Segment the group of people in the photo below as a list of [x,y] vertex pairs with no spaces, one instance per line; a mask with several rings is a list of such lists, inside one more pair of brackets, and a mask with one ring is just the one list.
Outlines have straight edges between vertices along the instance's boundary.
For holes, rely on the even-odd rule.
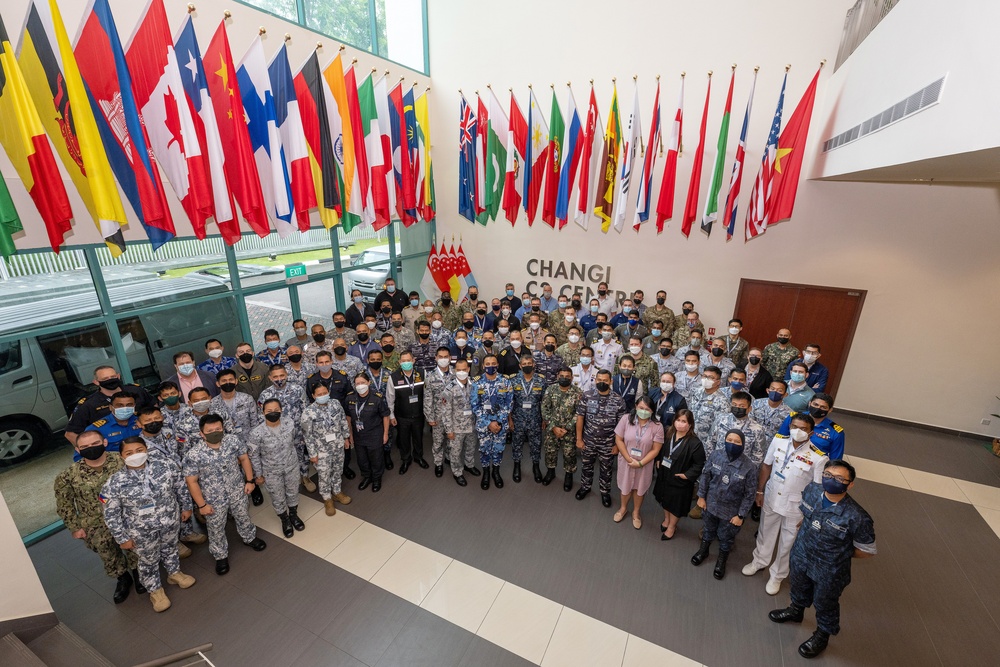
[[[774,622],[801,621],[804,607],[816,605],[818,630],[798,649],[805,658],[818,655],[839,628],[839,596],[850,579],[850,558],[875,555],[873,520],[848,494],[856,473],[844,459],[844,429],[828,417],[834,406],[818,343],[796,348],[789,329],[779,329],[774,340],[759,348],[741,337],[742,320],[730,319],[725,336],[709,338],[692,301],[675,314],[661,289],[649,305],[639,289],[619,304],[605,282],[586,303],[580,293],[555,295],[546,282],[537,296],[506,285],[504,294],[487,302],[474,284],[457,303],[446,291],[437,302],[401,291],[390,278],[371,304],[355,289],[350,307],[333,315],[331,327],[295,319],[292,338],[282,341],[278,330],[265,330],[261,350],[244,341],[230,357],[219,340],[208,340],[200,364],[191,351],[174,354],[174,372],[151,393],[123,382],[115,367],[101,366],[95,372],[96,391],[79,402],[66,430],[78,460],[56,480],[57,507],[67,527],[103,558],[108,575],[118,578],[114,601],[123,602],[132,587],[148,590],[155,610],[169,607],[158,572],[162,564],[168,583],[189,587],[195,580],[180,571],[179,559],[207,540],[219,574],[229,571],[226,519],[232,515],[242,542],[258,551],[266,548],[249,516],[249,502],[262,505],[265,486],[286,538],[306,528],[297,511],[300,487],[320,494],[328,517],[352,500],[342,490],[343,480],[353,480],[352,451],[361,477],[357,490],[379,492],[396,450],[400,476],[416,465],[442,477],[446,466],[459,487],[478,477],[482,490],[504,487],[501,463],[508,448],[513,462],[512,481],[520,484],[526,444],[534,481],[547,487],[556,478],[561,453],[564,491],[572,492],[578,461],[582,469],[575,498],[582,501],[592,492],[596,469],[602,505],[611,508],[614,469],[621,503],[611,518],[642,529],[641,506],[650,489],[664,512],[660,539],[673,540],[682,517],[701,519],[700,546],[691,561],[700,566],[718,540],[714,577],[722,580],[737,533],[747,519],[759,521],[752,560],[741,571],[748,576],[769,567],[765,592],[775,596],[786,578],[791,582],[791,606],[770,615]],[[425,429],[429,429],[430,455],[425,459]]]

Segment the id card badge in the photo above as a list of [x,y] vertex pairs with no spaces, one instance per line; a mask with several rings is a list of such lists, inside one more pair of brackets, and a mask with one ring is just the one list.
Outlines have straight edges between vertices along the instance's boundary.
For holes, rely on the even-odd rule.
[[533,405],[532,401],[529,400],[522,403],[522,409],[527,410],[531,410]]
[[333,433],[327,433],[324,438],[326,442],[332,443],[336,442],[337,438],[337,435]]
[[587,415],[596,415],[598,412],[599,405],[597,401],[588,401],[587,408]]
[[463,416],[472,416],[472,414],[473,414],[471,409],[466,409],[468,410],[463,410]]
[[668,457],[663,460],[663,466],[668,469],[672,468],[672,457]]
[[410,404],[414,404],[418,403],[419,399],[418,395],[412,394],[409,397],[408,401]]
[[137,511],[138,516],[148,516],[154,513],[155,509],[155,503],[151,501],[139,507]]
[[364,430],[364,422],[359,419],[355,419],[354,422],[356,430],[360,432]]
[[485,401],[483,404],[483,408],[487,411],[491,411],[493,410],[492,401]]
[[629,449],[630,456],[634,459],[642,459],[642,453],[641,449],[633,447]]
[[779,479],[785,481],[786,477],[783,473],[779,471],[775,471],[775,476]]

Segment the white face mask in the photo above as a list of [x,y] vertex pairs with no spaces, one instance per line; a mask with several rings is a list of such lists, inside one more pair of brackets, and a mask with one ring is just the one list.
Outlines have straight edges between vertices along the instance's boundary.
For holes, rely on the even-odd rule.
[[499,326],[498,331],[501,336],[506,336],[509,332],[509,328],[507,327],[500,327]]
[[713,386],[715,381],[710,378],[706,377],[702,379],[702,387],[706,390],[710,390]]
[[661,382],[660,385],[661,391],[665,394],[670,393],[673,389],[673,384],[669,382]]
[[369,385],[367,383],[364,383],[356,385],[356,390],[359,395],[364,396],[368,393],[369,389]]
[[436,329],[440,329],[443,325],[442,321],[440,320],[436,320],[432,321],[432,328]]
[[607,340],[611,339],[612,335],[613,337],[613,332],[603,331],[602,330],[601,335],[602,339]]
[[634,355],[638,355],[641,351],[641,346],[637,346],[633,345],[628,347],[630,354]]
[[144,452],[139,452],[124,458],[124,461],[128,467],[137,468],[145,464],[148,458],[148,454]]
[[534,330],[538,330],[540,327],[540,323],[538,322],[531,322],[529,325],[530,328],[534,331]]
[[450,365],[450,359],[444,358],[438,358],[437,363],[438,367],[442,369],[447,369]]
[[801,429],[795,428],[790,430],[790,436],[794,442],[799,443],[806,441],[810,437],[809,433]]
[[803,359],[805,363],[810,364],[814,363],[818,359],[818,355],[810,353],[804,353]]
[[564,319],[567,324],[571,324],[575,322],[575,317],[570,315],[566,315]]
[[456,378],[462,381],[463,381],[467,379],[469,375],[469,371],[456,371]]
[[575,344],[575,343],[579,342],[580,338],[580,336],[578,335],[572,334],[568,336],[568,341]]
[[685,369],[689,372],[693,372],[697,371],[698,367],[698,364],[692,363],[686,363],[685,365]]
[[306,329],[304,328],[296,328],[294,331],[296,335],[296,336],[301,337],[306,335]]
[[512,340],[511,342],[510,340],[510,345],[514,350],[518,350],[522,345],[522,341],[518,340]]
[[734,327],[730,327],[729,330],[730,335],[736,336],[740,333],[741,329]]
[[192,410],[199,413],[203,412],[207,412],[211,404],[211,400],[199,400],[201,401],[196,401],[191,404]]
[[425,306],[424,309],[425,313],[429,314],[433,313],[434,308],[431,306]]
[[213,359],[217,359],[223,356],[223,349],[213,349],[208,352],[208,356]]
[[467,339],[456,339],[455,342],[456,346],[460,348],[464,348],[467,344],[468,343]]

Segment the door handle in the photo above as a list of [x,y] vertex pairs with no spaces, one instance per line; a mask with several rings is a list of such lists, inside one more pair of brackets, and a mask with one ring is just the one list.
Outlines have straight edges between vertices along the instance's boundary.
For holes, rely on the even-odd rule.
[[34,377],[30,375],[23,377],[13,381],[12,386],[31,381]]
[[162,339],[157,339],[154,343],[157,347],[157,349],[163,349],[164,345]]

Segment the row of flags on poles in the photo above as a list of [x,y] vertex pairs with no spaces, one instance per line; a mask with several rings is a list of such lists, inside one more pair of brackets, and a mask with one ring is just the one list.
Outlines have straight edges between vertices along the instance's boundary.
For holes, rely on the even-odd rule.
[[[406,226],[434,219],[436,209],[430,142],[428,89],[415,98],[414,89],[371,72],[364,77],[339,54],[323,67],[315,50],[294,75],[284,43],[268,62],[260,34],[254,38],[240,61],[233,60],[224,19],[203,52],[198,44],[190,11],[173,36],[162,0],[150,0],[127,43],[122,44],[107,0],[91,0],[72,46],[55,0],[32,0],[16,53],[0,17],[0,141],[45,224],[51,247],[57,253],[75,218],[56,161],[57,155],[114,257],[126,250],[121,227],[128,221],[118,187],[144,228],[154,251],[176,235],[161,170],[200,240],[206,238],[212,220],[229,246],[241,239],[240,216],[259,237],[275,231],[281,237],[310,228],[310,212],[316,209],[325,228],[370,225],[379,230],[398,217]],[[12,236],[23,228],[6,183],[0,178],[0,255],[16,252]]]
[[423,294],[429,298],[436,300],[445,292],[449,292],[456,303],[466,294],[469,288],[477,283],[460,241],[456,252],[453,237],[450,249],[443,242],[439,250],[432,245],[427,261],[425,270],[420,287]]
[[[603,124],[592,83],[587,107],[579,109],[568,84],[565,115],[553,86],[548,122],[530,85],[526,112],[511,91],[506,108],[489,86],[484,100],[477,91],[475,105],[461,95],[458,192],[459,213],[469,221],[485,224],[502,214],[513,225],[523,211],[531,226],[541,210],[542,221],[561,230],[571,219],[585,229],[598,221],[604,234],[613,228],[620,233],[629,221],[635,231],[654,218],[658,234],[663,232],[665,223],[673,219],[678,160],[683,148],[684,80],[682,74],[676,111],[668,118],[669,128],[662,128],[659,76],[650,121],[644,143],[637,82],[634,78],[632,106],[628,117],[621,114],[616,84],[606,120]],[[814,104],[819,71],[815,74],[795,110],[781,129],[787,69],[759,168],[749,196],[744,226],[745,241],[765,233],[768,225],[791,218]],[[727,179],[726,162],[736,69],[733,65],[706,200],[701,198],[712,76],[710,72],[688,187],[681,215],[681,232],[688,238],[695,222],[708,236],[719,217],[719,203],[723,202],[721,221],[730,240],[735,232],[746,154],[746,144],[757,74],[755,69],[735,157]],[[656,157],[663,157],[664,134],[666,138],[666,153],[657,195],[654,199]],[[630,221],[626,210],[631,206],[633,211]]]

